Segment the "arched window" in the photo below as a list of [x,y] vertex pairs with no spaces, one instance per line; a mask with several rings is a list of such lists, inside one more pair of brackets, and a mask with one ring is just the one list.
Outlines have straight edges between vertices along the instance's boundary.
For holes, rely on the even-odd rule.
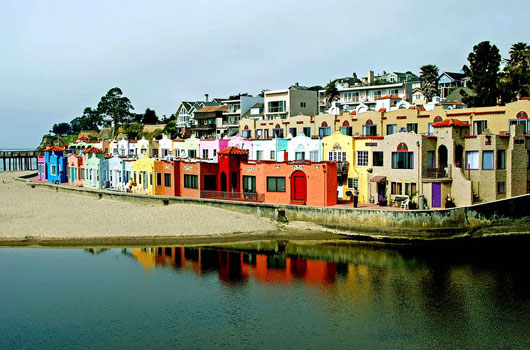
[[323,121],[321,125],[321,127],[326,128],[324,127],[328,127],[328,125],[326,121]]
[[436,116],[434,119],[434,121],[435,123],[443,121],[443,118],[440,116]]
[[326,121],[324,121],[321,123],[321,127],[319,129],[319,137],[323,137],[328,136],[331,134],[331,129],[328,125]]
[[244,130],[248,130],[249,129],[248,125],[245,125]]
[[516,114],[518,120],[519,119],[528,119],[528,115],[525,111],[521,111]]
[[352,128],[347,120],[346,119],[343,123],[341,128],[340,128],[342,133],[345,135],[350,136],[352,136]]
[[345,120],[342,125],[344,127],[349,127],[350,125],[348,121],[346,120]]
[[408,146],[403,142],[402,142],[398,144],[397,149],[396,151],[399,152],[408,152]]
[[276,124],[275,129],[281,129],[280,125],[278,124]]
[[370,126],[373,125],[373,121],[370,119],[368,119],[365,124],[366,125]]

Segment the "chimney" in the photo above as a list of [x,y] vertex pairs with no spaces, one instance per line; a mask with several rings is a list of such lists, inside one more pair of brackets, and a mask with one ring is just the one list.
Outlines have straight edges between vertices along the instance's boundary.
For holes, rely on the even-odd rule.
[[295,84],[296,89],[297,88],[299,87],[299,83],[297,81]]
[[370,70],[368,73],[368,84],[371,85],[374,81],[374,71]]
[[205,94],[205,101],[208,102],[209,102],[208,99],[209,95],[207,94]]

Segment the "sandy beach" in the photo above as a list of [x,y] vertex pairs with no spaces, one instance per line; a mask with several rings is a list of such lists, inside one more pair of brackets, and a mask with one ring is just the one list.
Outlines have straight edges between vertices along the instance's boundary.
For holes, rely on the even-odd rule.
[[19,172],[13,173],[0,173],[0,240],[6,241],[50,239],[57,240],[81,240],[91,238],[109,239],[124,238],[196,237],[208,235],[215,236],[245,233],[250,234],[263,234],[277,230],[277,225],[271,220],[211,207],[186,204],[177,204],[169,206],[138,204],[102,199],[90,198],[85,196],[62,193],[40,188],[34,188],[14,179],[25,173]]

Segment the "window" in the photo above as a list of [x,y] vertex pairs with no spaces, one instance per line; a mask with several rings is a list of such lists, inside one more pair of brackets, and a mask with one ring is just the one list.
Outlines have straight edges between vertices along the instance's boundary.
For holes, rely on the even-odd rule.
[[263,152],[265,151],[261,150],[257,150],[259,151],[256,151],[256,160],[258,160],[258,161],[263,159]]
[[357,151],[357,166],[362,167],[364,167],[368,166],[368,151]]
[[162,173],[156,173],[156,185],[158,186],[162,186]]
[[509,125],[523,125],[523,133],[527,134],[528,133],[530,129],[528,124],[528,120],[526,119],[519,119],[517,120],[510,120]]
[[530,169],[530,150],[527,150],[527,164],[526,168],[529,169]]
[[329,151],[328,154],[328,160],[330,161],[345,162],[346,160],[346,152],[344,151]]
[[348,178],[348,188],[352,189],[354,188],[358,188],[358,184],[359,180],[358,178]]
[[203,153],[202,158],[207,159],[208,157],[208,149],[203,149]]
[[264,129],[264,138],[269,138],[269,129]]
[[497,182],[497,193],[500,194],[505,194],[506,192],[506,183],[504,182]]
[[213,157],[216,157],[217,153],[217,152],[214,148],[213,153]]
[[83,168],[81,168],[81,180],[85,180],[85,169]]
[[407,132],[413,132],[417,134],[418,132],[418,124],[416,123],[407,123]]
[[57,172],[56,169],[56,165],[51,165],[50,175],[55,176]]
[[414,167],[414,152],[392,152],[392,168],[395,169],[413,169]]
[[304,127],[303,130],[304,135],[308,137],[311,137],[311,128],[309,127]]
[[482,169],[485,170],[493,170],[494,168],[494,152],[492,151],[483,151],[482,154]]
[[167,187],[171,187],[171,174],[167,173],[165,173],[164,176],[164,186]]
[[294,137],[298,136],[297,135],[297,128],[289,128],[289,133]]
[[276,151],[272,150],[270,152],[270,160],[275,160],[275,152]]
[[250,192],[255,193],[256,191],[256,177],[254,176],[243,176],[243,192]]
[[386,127],[387,135],[391,135],[396,133],[397,131],[397,125],[395,124],[388,124]]
[[149,175],[145,175],[149,177],[149,185],[152,186],[152,179],[153,181],[152,173],[148,172],[150,173],[146,173]]
[[486,128],[487,130],[487,122],[488,121],[484,120],[473,121],[473,134],[475,135],[479,135],[483,133]]
[[373,166],[383,166],[383,152],[381,151],[375,151],[372,153],[373,157]]
[[268,112],[271,113],[278,113],[285,112],[286,108],[286,101],[271,101],[273,102],[268,102]]
[[300,102],[300,107],[302,108],[306,108],[306,102]]
[[256,132],[256,138],[262,138],[263,133],[263,129],[257,129]]
[[352,136],[352,127],[343,127],[345,126],[341,127],[340,129],[343,134],[348,136]]
[[273,130],[273,138],[283,138],[284,136],[283,130],[284,132],[284,130],[280,128],[276,128],[274,129]]
[[364,125],[363,124],[362,129],[363,136],[377,136],[377,126],[375,125]]
[[185,174],[184,177],[184,187],[186,188],[197,189],[198,187],[198,176],[196,175]]
[[270,192],[285,192],[285,177],[267,177],[267,191]]
[[242,137],[245,138],[251,138],[251,130],[243,130],[242,133]]
[[317,151],[310,151],[310,161],[313,162],[318,162],[320,161],[319,152]]
[[466,162],[465,167],[465,169],[475,170],[478,169],[478,151],[467,151],[465,157]]
[[394,195],[401,194],[401,192],[398,193],[397,190],[397,183],[395,182],[391,182],[391,194]]
[[427,168],[432,168],[430,169],[436,168],[435,159],[435,151],[427,151],[427,165],[426,163]]
[[196,158],[196,155],[197,151],[192,149],[188,150],[188,157],[191,158]]
[[434,133],[433,123],[429,122],[428,125],[428,133],[429,135],[433,135]]
[[320,127],[319,130],[319,137],[323,137],[328,136],[331,134],[331,128],[327,126],[325,127]]
[[305,158],[305,152],[295,152],[295,160],[304,160]]

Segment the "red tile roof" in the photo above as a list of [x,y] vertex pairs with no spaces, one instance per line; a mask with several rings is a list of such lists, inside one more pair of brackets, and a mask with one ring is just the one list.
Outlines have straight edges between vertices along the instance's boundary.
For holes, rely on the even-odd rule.
[[219,155],[248,155],[248,151],[238,148],[234,146],[232,146],[216,153]]
[[433,123],[432,126],[433,127],[469,127],[470,125],[469,123],[455,119],[452,118],[448,118],[440,122]]
[[384,136],[354,136],[354,139],[357,140],[375,139],[377,140],[378,139],[384,139]]
[[382,96],[376,99],[376,100],[391,99],[397,99],[401,100],[401,97],[393,95],[384,95],[386,96]]
[[519,99],[521,100],[530,100],[530,97],[523,97],[521,98]]
[[418,106],[417,109],[419,111],[426,111],[426,109],[422,106]]
[[356,115],[356,111],[354,110],[350,112],[350,115]]
[[415,107],[413,106],[411,106],[407,109],[411,110],[415,110]]
[[65,150],[65,147],[55,146],[48,145],[44,150],[44,152],[60,152]]
[[383,112],[382,113],[386,112],[386,108],[381,108],[377,111],[379,112]]
[[97,153],[101,154],[106,153],[103,150],[95,147],[90,147],[82,151],[83,154],[92,153]]

